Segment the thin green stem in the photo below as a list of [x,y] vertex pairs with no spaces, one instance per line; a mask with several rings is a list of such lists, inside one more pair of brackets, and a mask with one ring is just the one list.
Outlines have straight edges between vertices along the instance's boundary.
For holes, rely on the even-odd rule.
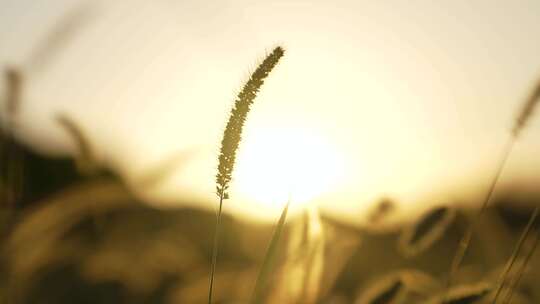
[[221,222],[222,208],[224,196],[222,191],[219,198],[219,207],[217,215],[215,230],[214,235],[213,246],[212,261],[211,266],[210,279],[208,299],[208,304],[212,304],[213,289],[215,272],[217,261],[219,243],[219,239]]

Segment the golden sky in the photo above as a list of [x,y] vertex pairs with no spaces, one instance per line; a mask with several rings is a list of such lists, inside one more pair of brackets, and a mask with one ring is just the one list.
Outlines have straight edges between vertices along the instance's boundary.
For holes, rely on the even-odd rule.
[[[540,1],[457,1],[290,1],[172,1],[91,1],[89,17],[73,39],[56,53],[50,63],[40,66],[32,62],[33,54],[56,21],[82,2],[62,0],[0,0],[0,64],[18,64],[26,69],[28,77],[20,123],[21,132],[28,141],[49,152],[66,153],[73,149],[69,139],[53,118],[56,113],[68,113],[85,130],[104,162],[122,172],[135,186],[137,177],[163,159],[183,153],[187,160],[163,185],[145,194],[168,201],[178,197],[194,198],[195,204],[214,203],[214,178],[220,139],[235,95],[257,63],[277,44],[284,46],[288,52],[267,80],[249,116],[241,151],[256,151],[263,143],[276,142],[273,152],[265,156],[276,180],[281,175],[310,181],[317,190],[307,196],[311,202],[320,204],[324,210],[355,220],[380,197],[387,196],[399,201],[404,212],[425,204],[473,200],[486,188],[519,107],[540,75]],[[503,178],[503,183],[540,181],[540,119],[533,120],[516,147]],[[261,178],[244,168],[235,184],[225,210],[236,214],[269,216],[280,212],[251,195],[247,185]],[[293,163],[309,173],[313,180],[296,175],[290,169]],[[308,170],[310,157],[323,167]],[[240,156],[239,168],[254,167]],[[307,157],[311,148],[321,153]],[[285,158],[275,163],[277,154]]]

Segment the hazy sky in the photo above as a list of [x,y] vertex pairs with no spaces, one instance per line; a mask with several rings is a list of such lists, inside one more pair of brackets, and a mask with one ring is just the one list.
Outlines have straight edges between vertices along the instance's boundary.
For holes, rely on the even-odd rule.
[[[219,141],[235,95],[257,63],[278,43],[288,51],[264,86],[248,119],[246,141],[254,142],[277,129],[288,134],[282,149],[302,158],[304,139],[309,133],[339,156],[341,180],[338,184],[314,198],[325,210],[356,218],[380,196],[395,198],[406,211],[428,202],[447,203],[475,198],[485,189],[517,112],[540,74],[540,1],[457,0],[453,1],[294,1],[290,0],[258,1],[91,1],[85,22],[72,40],[58,51],[47,64],[38,65],[31,60],[45,36],[62,16],[83,2],[58,0],[0,0],[0,64],[20,64],[28,74],[20,125],[26,139],[49,152],[64,153],[72,148],[69,139],[53,118],[56,113],[67,113],[85,130],[103,161],[121,171],[131,182],[162,159],[184,152],[187,161],[162,186],[146,193],[168,201],[178,196],[191,197],[196,202],[214,199],[214,178]],[[528,126],[516,148],[503,178],[503,183],[540,181],[540,116]],[[228,210],[273,214],[233,183],[232,198],[227,204]],[[325,175],[314,166],[312,176]]]

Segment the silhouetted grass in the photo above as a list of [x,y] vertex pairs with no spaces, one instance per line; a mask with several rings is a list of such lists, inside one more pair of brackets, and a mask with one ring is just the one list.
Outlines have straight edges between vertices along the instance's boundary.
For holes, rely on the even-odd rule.
[[221,221],[221,217],[223,200],[228,199],[229,195],[227,191],[231,180],[236,158],[236,154],[241,138],[244,124],[251,106],[266,78],[284,54],[284,49],[278,46],[270,53],[256,69],[241,90],[235,102],[225,129],[221,143],[221,148],[219,157],[218,172],[216,176],[216,191],[219,198],[219,204],[217,216],[212,258],[208,303],[211,304],[213,291],[215,268],[217,263],[217,259],[219,242],[219,228]]

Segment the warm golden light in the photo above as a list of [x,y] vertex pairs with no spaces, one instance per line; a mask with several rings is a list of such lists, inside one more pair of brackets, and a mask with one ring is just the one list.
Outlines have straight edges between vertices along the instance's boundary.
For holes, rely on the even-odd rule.
[[276,129],[257,130],[247,135],[240,148],[235,181],[238,190],[244,196],[267,206],[281,206],[290,199],[293,205],[302,205],[319,195],[332,189],[339,181],[343,174],[343,160],[334,147],[321,136],[313,131],[296,128],[280,128]]

